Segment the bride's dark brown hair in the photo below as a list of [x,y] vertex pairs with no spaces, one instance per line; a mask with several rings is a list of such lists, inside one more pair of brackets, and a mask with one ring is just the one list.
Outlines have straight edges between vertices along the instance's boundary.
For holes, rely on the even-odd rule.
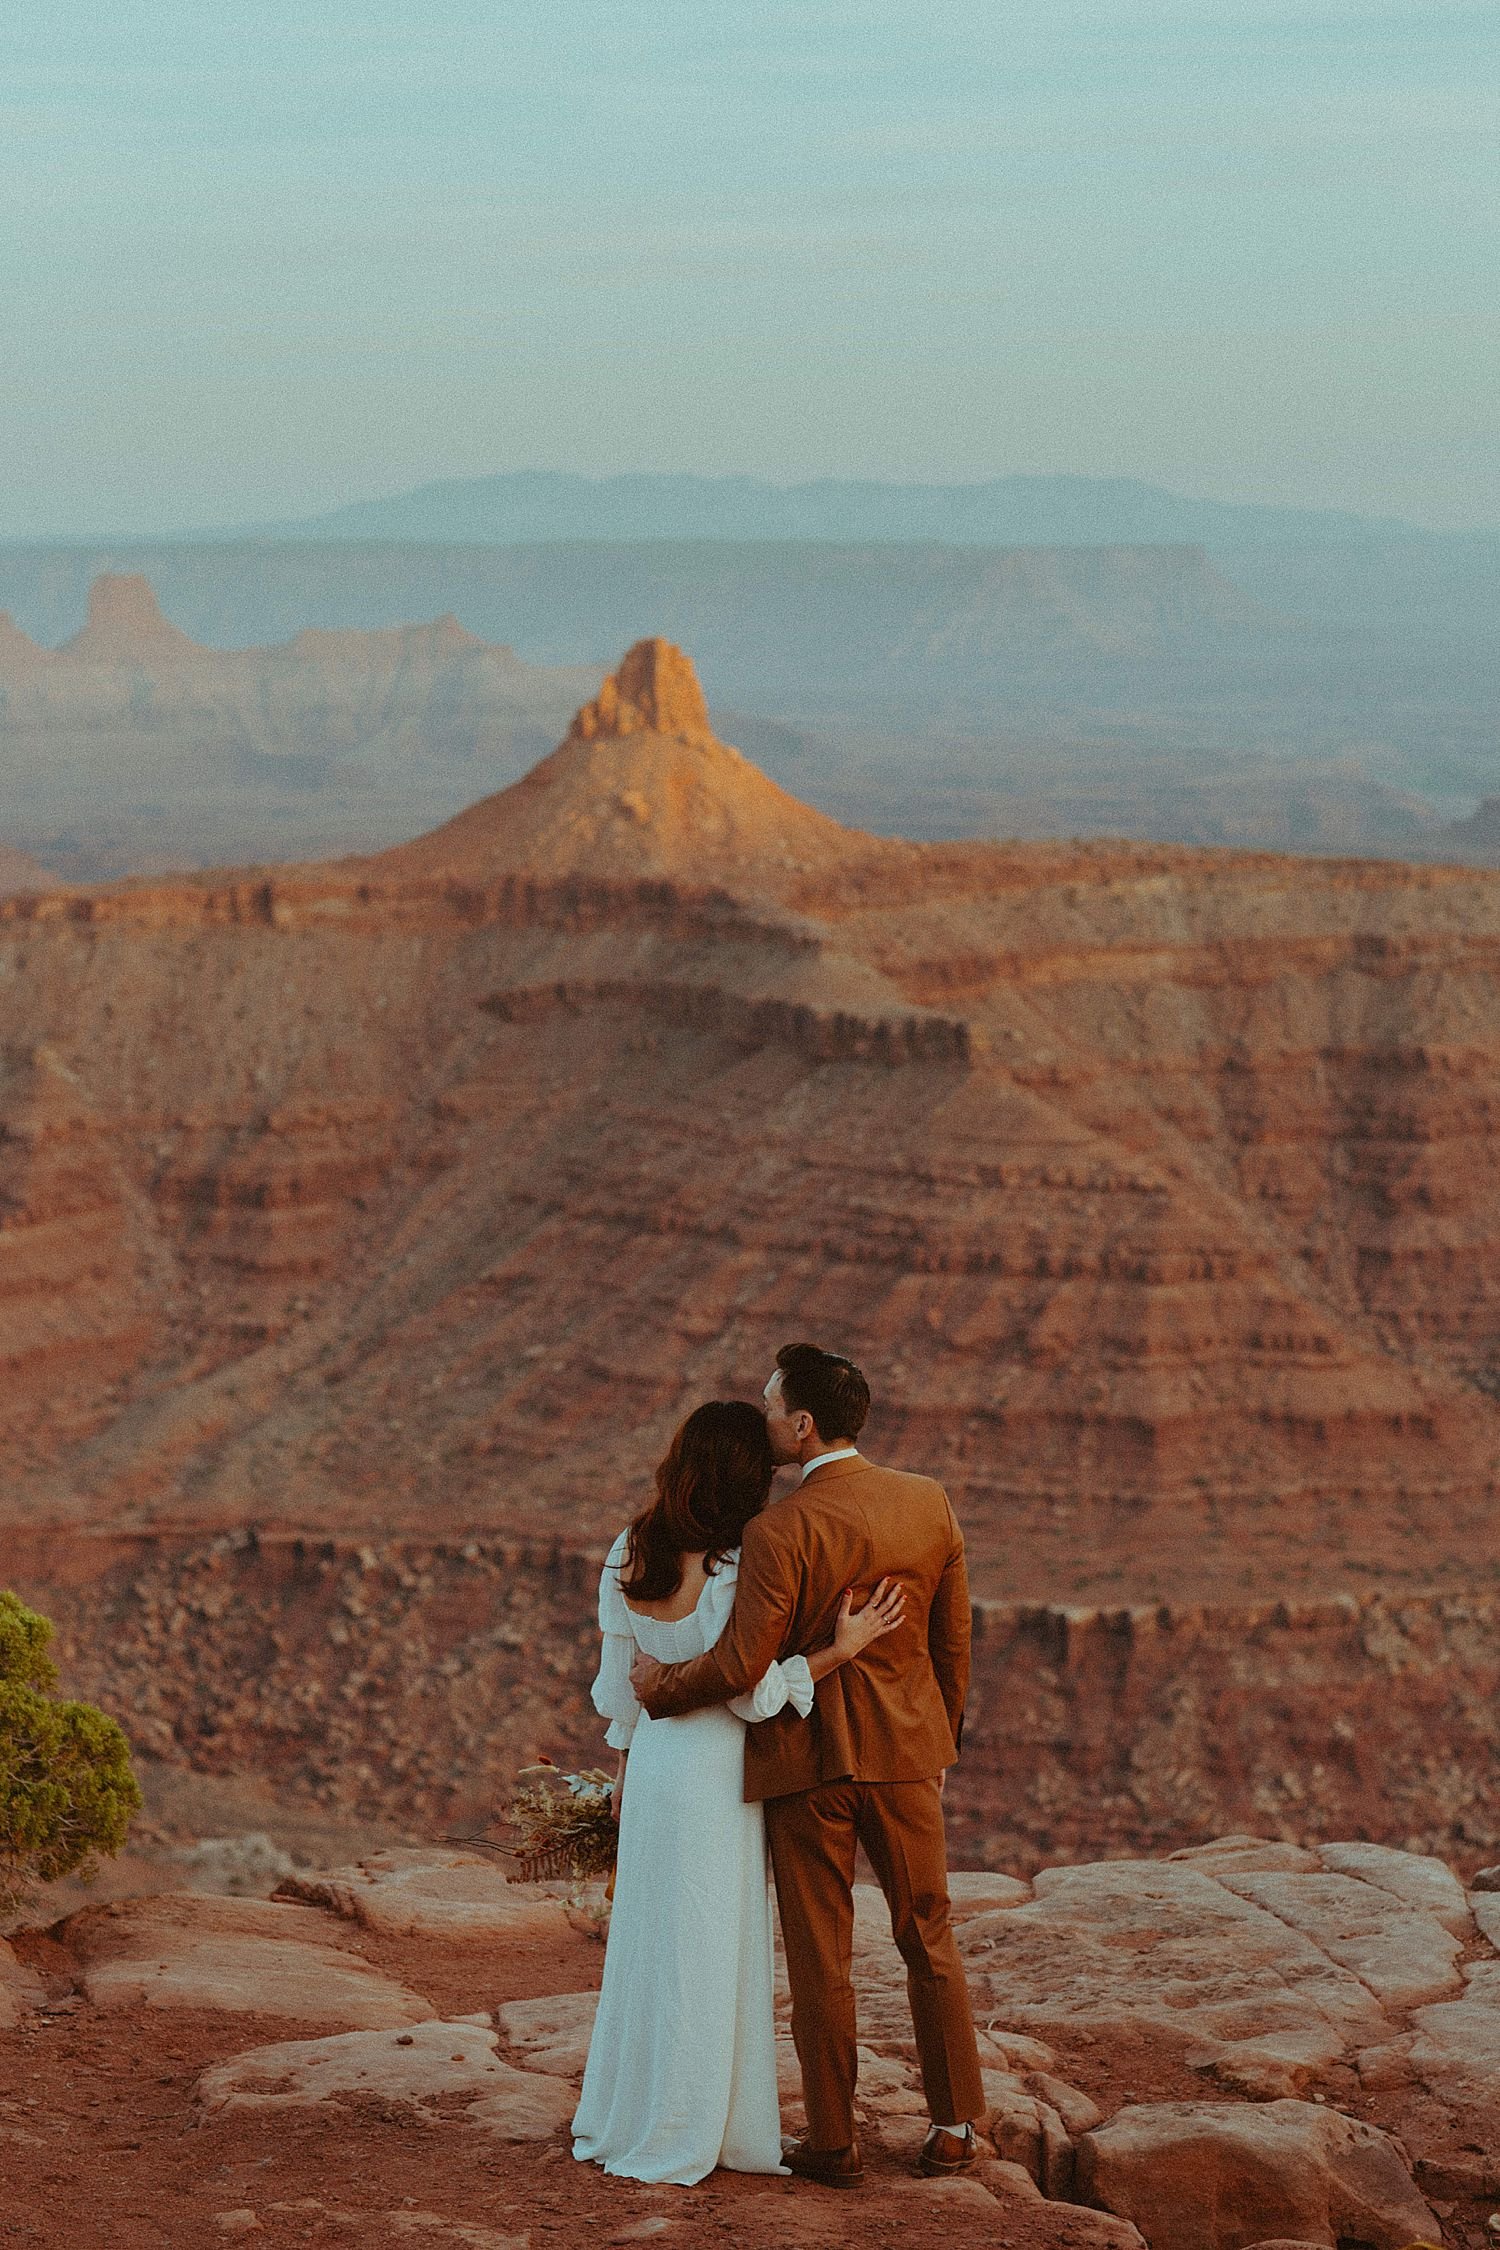
[[623,1596],[640,1604],[667,1600],[681,1588],[686,1554],[702,1552],[709,1575],[739,1542],[745,1526],[765,1505],[774,1476],[774,1464],[764,1417],[759,1409],[743,1401],[710,1401],[696,1408],[680,1426],[655,1474],[656,1498],[631,1524],[620,1584]]

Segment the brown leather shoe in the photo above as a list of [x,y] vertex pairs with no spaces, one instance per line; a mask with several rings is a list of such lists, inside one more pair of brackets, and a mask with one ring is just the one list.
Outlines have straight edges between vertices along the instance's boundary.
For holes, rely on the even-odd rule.
[[917,2171],[924,2177],[952,2177],[970,2170],[976,2162],[977,2144],[973,2125],[968,2125],[960,2135],[934,2128],[930,2131],[918,2159]]
[[794,2177],[832,2188],[851,2189],[861,2184],[864,2174],[858,2143],[835,2149],[817,2149],[800,2140],[791,2140],[783,2143],[782,2160]]

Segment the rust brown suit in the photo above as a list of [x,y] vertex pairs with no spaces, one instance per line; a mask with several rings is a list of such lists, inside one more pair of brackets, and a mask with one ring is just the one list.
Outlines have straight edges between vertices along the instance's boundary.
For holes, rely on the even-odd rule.
[[985,2104],[966,1986],[950,1923],[939,1776],[956,1758],[969,1670],[970,1612],[962,1536],[943,1488],[931,1479],[880,1468],[856,1455],[815,1468],[796,1492],[752,1521],[744,1534],[734,1609],[719,1642],[703,1658],[664,1669],[645,1700],[654,1719],[730,1700],[755,1684],[775,1658],[827,1645],[846,1586],[868,1594],[883,1576],[899,1578],[908,1595],[903,1623],[819,1681],[811,1720],[787,1712],[746,1730],[746,1798],[764,1801],[793,2001],[793,2034],[802,2070],[811,2147],[840,2148],[853,2141],[857,2050],[851,1969],[855,1848],[863,1844],[890,1906],[893,1935],[904,1959],[927,2104],[934,2120],[947,2125],[981,2117]]

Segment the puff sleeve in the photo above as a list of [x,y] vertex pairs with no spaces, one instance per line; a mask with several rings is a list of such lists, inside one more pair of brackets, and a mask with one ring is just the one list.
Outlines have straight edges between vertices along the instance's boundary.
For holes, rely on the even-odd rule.
[[605,1739],[611,1748],[627,1750],[642,1710],[628,1677],[637,1647],[631,1627],[630,1615],[620,1591],[619,1580],[629,1536],[623,1531],[613,1544],[600,1581],[598,1619],[602,1640],[600,1668],[590,1693],[595,1710],[609,1722]]
[[806,1657],[794,1655],[779,1661],[774,1661],[751,1692],[731,1700],[728,1707],[736,1716],[749,1723],[755,1723],[776,1715],[790,1703],[800,1718],[809,1717],[814,1705],[814,1685]]

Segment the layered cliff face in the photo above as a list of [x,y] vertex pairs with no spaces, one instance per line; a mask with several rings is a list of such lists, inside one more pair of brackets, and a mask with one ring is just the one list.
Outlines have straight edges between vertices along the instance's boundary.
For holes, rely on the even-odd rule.
[[1119,846],[923,846],[860,835],[799,804],[712,735],[686,658],[640,645],[531,776],[413,843],[368,860],[0,901],[0,1573],[59,1615],[69,1680],[123,1712],[145,1751],[429,1830],[487,1800],[535,1749],[590,1757],[591,1572],[684,1409],[705,1395],[754,1394],[779,1342],[808,1333],[855,1352],[877,1391],[868,1449],[944,1476],[964,1517],[984,1612],[954,1833],[989,1859],[1162,1845],[1235,1824],[1366,1832],[1493,1854],[1495,1826],[1474,1785],[1492,1755],[1500,1360],[1494,1254],[1500,877]]
[[915,846],[840,830],[713,739],[685,657],[645,642],[533,775],[415,844],[356,865],[28,900],[2,906],[2,1254],[7,1262],[7,1513],[38,1520],[540,1527],[571,1543],[598,1541],[633,1502],[678,1413],[707,1392],[756,1389],[777,1342],[806,1331],[858,1352],[876,1383],[873,1448],[945,1475],[970,1521],[980,1590],[996,1595],[1242,1593],[1299,1584],[1454,1581],[1500,1567],[1496,1135],[1500,882],[1477,874],[1123,848]]
[[[53,1615],[69,1686],[123,1717],[141,1757],[223,1777],[268,1778],[281,1800],[433,1837],[484,1824],[507,1799],[515,1773],[541,1751],[569,1769],[597,1763],[602,1729],[587,1694],[597,1661],[597,1558],[513,1530],[441,1536],[259,1534],[243,1527],[212,1536],[5,1531],[5,1575]],[[1500,1595],[1466,1589],[1434,1595],[1347,1594],[1297,1600],[1113,1607],[1002,1603],[978,1605],[963,1757],[947,1790],[946,1818],[956,1863],[1030,1869],[1046,1859],[1161,1851],[1227,1830],[1320,1839],[1352,1833],[1448,1853],[1470,1867],[1500,1855],[1500,1812],[1490,1780],[1500,1751]]]
[[1500,1567],[1496,1113],[1500,1098],[1500,881],[1484,874],[1125,847],[921,846],[859,835],[796,803],[710,734],[686,659],[645,643],[532,776],[429,836],[371,861],[0,903],[0,1256],[5,1262],[4,1513],[11,1522],[519,1534],[590,1552],[635,1504],[677,1417],[703,1395],[756,1392],[778,1343],[805,1332],[856,1353],[873,1377],[872,1452],[942,1474],[962,1509],[985,1596],[1122,1602],[1487,1580]]

